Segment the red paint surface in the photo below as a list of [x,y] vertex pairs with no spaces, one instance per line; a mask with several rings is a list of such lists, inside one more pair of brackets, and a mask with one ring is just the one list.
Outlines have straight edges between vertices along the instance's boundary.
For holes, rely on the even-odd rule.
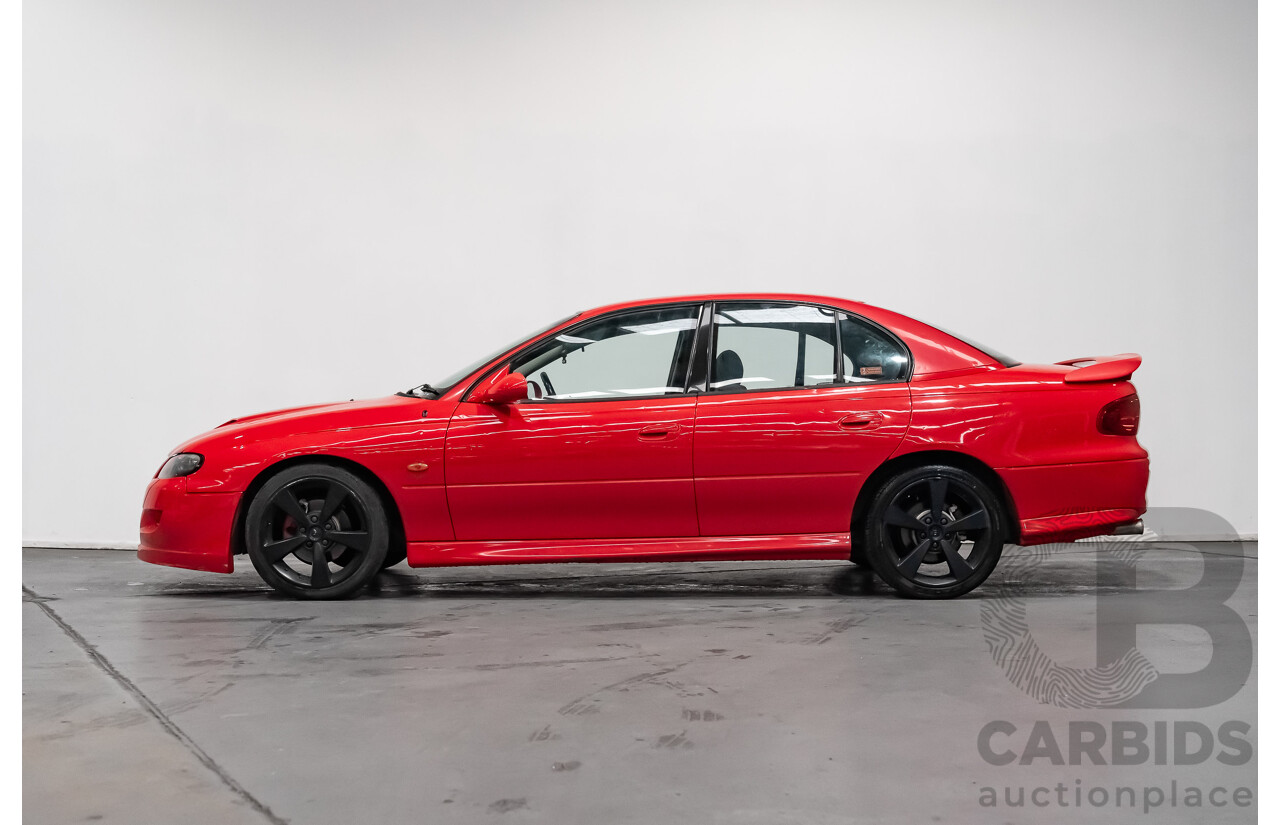
[[[849,530],[853,504],[864,479],[892,454],[907,433],[911,405],[907,383],[757,392],[699,398],[694,439],[694,469],[700,536],[718,536],[833,532]],[[850,429],[840,423],[847,418],[852,425],[864,419],[869,423]]]
[[233,517],[240,495],[227,493],[195,494],[187,492],[187,478],[152,480],[146,492],[140,530],[141,543],[138,555],[142,560],[163,565],[214,572],[231,572],[233,568],[230,547],[230,539]]
[[846,558],[852,509],[867,479],[886,462],[918,454],[940,459],[955,453],[989,467],[1005,487],[1018,528],[1013,540],[1031,544],[1102,534],[1143,514],[1149,462],[1136,437],[1098,433],[1096,416],[1103,405],[1134,391],[1126,377],[1141,361],[1132,355],[1099,358],[1092,364],[1005,367],[945,333],[897,313],[842,299],[792,295],[756,294],[639,301],[587,311],[566,322],[571,325],[615,310],[695,300],[803,301],[841,309],[876,322],[894,332],[910,348],[914,371],[910,382],[619,400],[491,405],[473,403],[471,391],[497,381],[508,362],[500,357],[434,400],[399,397],[312,406],[240,418],[185,443],[173,452],[200,452],[205,463],[189,478],[152,481],[144,500],[139,556],[146,561],[200,570],[231,571],[236,510],[246,492],[284,460],[327,460],[356,465],[384,487],[403,521],[411,565],[573,561]]
[[467,402],[457,405],[449,427],[446,451],[448,501],[458,540],[555,539],[698,536],[692,475],[695,402],[693,397],[664,398],[540,404],[534,401],[497,407]]

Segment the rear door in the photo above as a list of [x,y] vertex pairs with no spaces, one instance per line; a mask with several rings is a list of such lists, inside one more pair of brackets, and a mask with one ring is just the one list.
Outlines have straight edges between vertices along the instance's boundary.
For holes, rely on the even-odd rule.
[[866,477],[893,452],[906,433],[912,407],[906,382],[910,369],[909,352],[893,335],[863,319],[824,307],[804,304],[737,302],[714,305],[710,377],[698,402],[694,453],[694,475],[700,533],[705,536],[848,532],[856,495]]

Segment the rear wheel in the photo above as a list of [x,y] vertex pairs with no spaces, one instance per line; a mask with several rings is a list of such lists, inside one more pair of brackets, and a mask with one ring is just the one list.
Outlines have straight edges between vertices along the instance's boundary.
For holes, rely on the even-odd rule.
[[908,470],[890,479],[875,495],[864,523],[863,548],[874,570],[884,581],[905,596],[936,599],[959,596],[979,586],[994,570],[1003,549],[1004,524],[1000,503],[993,491],[972,473],[946,465],[930,465]]
[[302,599],[338,599],[352,596],[382,568],[387,554],[389,541],[388,520],[375,490],[348,470],[321,464],[305,464],[288,468],[269,480],[252,500],[246,519],[246,542],[253,565],[268,584],[280,592]]

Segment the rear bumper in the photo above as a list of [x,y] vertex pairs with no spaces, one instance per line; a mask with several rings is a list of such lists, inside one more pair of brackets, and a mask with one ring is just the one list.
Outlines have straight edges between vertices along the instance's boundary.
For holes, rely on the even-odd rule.
[[139,559],[150,563],[211,572],[232,572],[231,533],[240,493],[191,493],[187,491],[186,478],[154,479],[146,490],[140,527]]
[[1138,520],[1146,512],[1146,491],[1149,474],[1149,460],[1141,459],[998,469],[1009,490],[1019,519],[1018,543],[1024,545],[1074,541],[1082,538],[1116,534],[1116,529]]

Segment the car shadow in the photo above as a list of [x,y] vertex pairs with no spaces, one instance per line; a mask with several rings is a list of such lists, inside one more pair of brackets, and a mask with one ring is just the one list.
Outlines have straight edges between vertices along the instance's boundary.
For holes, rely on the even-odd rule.
[[[355,598],[363,599],[433,598],[444,599],[505,599],[572,598],[576,599],[731,598],[806,598],[895,595],[869,571],[851,564],[844,567],[784,565],[778,567],[704,570],[645,570],[596,573],[525,576],[507,566],[467,578],[439,578],[431,575],[436,568],[382,570]],[[160,587],[136,594],[143,597],[294,600],[263,585],[245,587],[246,581],[185,582],[170,588]]]
[[[543,570],[523,571],[517,566],[477,568],[474,576],[459,575],[460,568],[393,568],[380,572],[356,598],[367,599],[429,598],[446,599],[733,599],[737,598],[798,599],[866,597],[901,598],[868,569],[854,565],[808,565],[784,562],[775,566],[735,568],[731,566],[681,569],[676,563],[592,573],[571,572],[548,575]],[[1078,555],[1063,557],[1030,570],[1001,564],[986,583],[960,599],[1047,598],[1115,592],[1130,589],[1123,566],[1105,560],[1087,563]],[[158,587],[136,595],[149,597],[293,600],[254,580],[239,577],[232,581],[185,582],[170,587]]]

